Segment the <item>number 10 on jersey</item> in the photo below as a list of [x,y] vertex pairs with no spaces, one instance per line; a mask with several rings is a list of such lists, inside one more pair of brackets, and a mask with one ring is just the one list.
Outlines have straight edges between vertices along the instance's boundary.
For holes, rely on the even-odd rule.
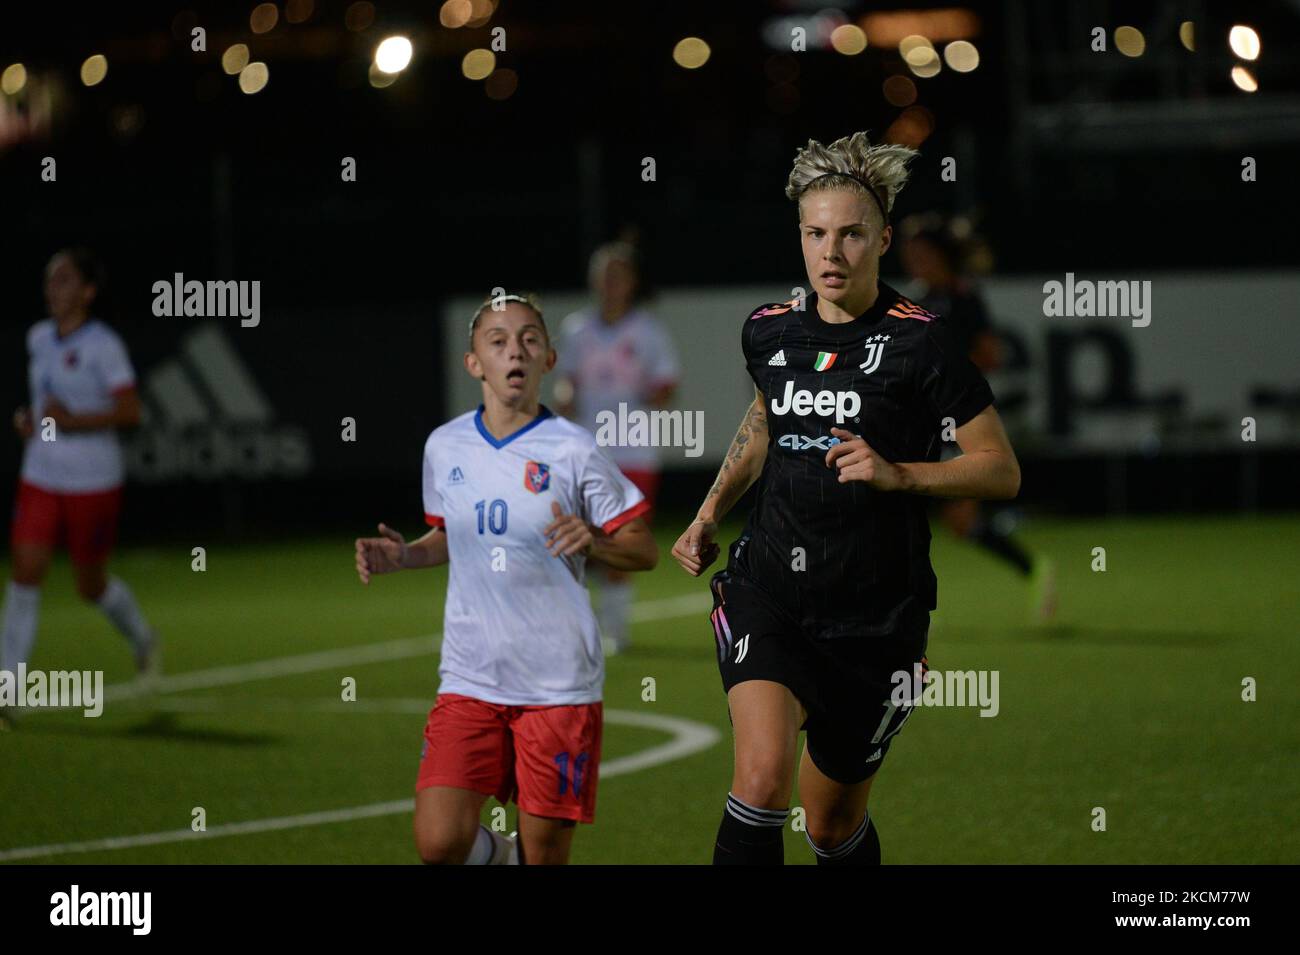
[[477,528],[480,535],[485,534],[485,526],[492,534],[501,535],[506,532],[508,510],[506,501],[502,499],[495,499],[489,503],[483,499],[475,503],[477,514]]

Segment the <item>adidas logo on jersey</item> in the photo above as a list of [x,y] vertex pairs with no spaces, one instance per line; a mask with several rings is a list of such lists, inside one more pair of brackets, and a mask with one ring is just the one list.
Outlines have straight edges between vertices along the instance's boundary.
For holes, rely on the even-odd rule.
[[787,364],[783,349],[779,351],[769,359],[768,365],[771,366],[781,367]]
[[880,760],[882,754],[879,748],[874,751],[872,755],[866,758],[865,763],[869,763]]
[[462,470],[457,466],[450,471],[448,482],[450,484],[460,484],[464,482],[464,476]]

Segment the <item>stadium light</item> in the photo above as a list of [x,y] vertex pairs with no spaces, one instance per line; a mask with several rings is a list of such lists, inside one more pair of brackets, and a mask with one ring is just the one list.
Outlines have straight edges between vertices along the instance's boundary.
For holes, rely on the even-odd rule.
[[247,64],[239,74],[239,86],[244,93],[250,95],[257,93],[265,87],[269,79],[269,71],[267,66],[264,62],[256,61]]
[[1259,56],[1261,45],[1258,33],[1252,28],[1242,25],[1234,25],[1231,29],[1229,35],[1229,44],[1234,54],[1242,59],[1253,61]]
[[679,66],[686,69],[696,69],[703,66],[708,60],[711,54],[710,46],[703,40],[697,37],[686,37],[679,41],[675,46],[672,54],[674,62]]
[[843,24],[832,31],[830,39],[831,45],[834,50],[844,55],[856,55],[864,51],[868,45],[868,38],[861,28],[853,24]]
[[974,71],[979,66],[979,52],[972,42],[964,40],[958,40],[945,45],[943,56],[948,66],[955,71],[964,73]]
[[1243,91],[1249,93],[1253,93],[1257,91],[1258,87],[1258,82],[1251,72],[1244,66],[1238,65],[1233,67],[1231,74],[1232,80],[1237,87]]
[[260,4],[254,8],[250,15],[250,28],[254,33],[259,34],[270,32],[278,22],[279,16],[278,7],[273,3],[266,2]]
[[1122,54],[1128,57],[1134,58],[1142,56],[1145,50],[1145,38],[1141,31],[1135,27],[1129,26],[1119,26],[1114,32],[1114,42],[1117,50]]
[[223,71],[229,75],[237,75],[248,65],[250,58],[250,52],[248,46],[242,43],[238,43],[231,46],[223,53],[221,61]]
[[413,50],[411,42],[407,37],[398,35],[388,37],[381,41],[375,50],[374,63],[378,70],[387,74],[394,74],[399,73],[409,65]]
[[86,59],[80,67],[80,78],[85,86],[92,87],[103,81],[106,75],[108,66],[106,57],[101,54],[94,54]]
[[14,63],[6,68],[0,78],[0,88],[6,95],[15,95],[23,89],[27,80],[27,72],[25,66],[21,63]]
[[467,52],[462,60],[462,74],[468,79],[477,81],[485,79],[492,74],[495,69],[495,56],[493,52],[484,48],[477,48]]

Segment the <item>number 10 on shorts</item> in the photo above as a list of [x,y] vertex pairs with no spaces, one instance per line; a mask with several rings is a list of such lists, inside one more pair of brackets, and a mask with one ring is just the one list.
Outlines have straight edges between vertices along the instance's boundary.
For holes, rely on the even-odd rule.
[[[574,797],[579,798],[581,794],[581,787],[583,780],[583,775],[588,758],[588,753],[584,751],[571,758],[571,754],[564,752],[559,753],[554,756],[554,760],[557,766],[559,776],[558,785],[558,795],[566,795],[566,790],[571,788]],[[571,766],[572,777],[568,774]]]

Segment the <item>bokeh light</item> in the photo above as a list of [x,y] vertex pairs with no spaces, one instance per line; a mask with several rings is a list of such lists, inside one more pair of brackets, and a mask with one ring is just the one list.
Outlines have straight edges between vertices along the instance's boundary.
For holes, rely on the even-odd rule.
[[271,31],[277,24],[279,17],[278,7],[273,3],[261,3],[254,8],[250,15],[250,28],[254,34],[263,34]]
[[909,106],[915,102],[917,97],[917,89],[915,84],[910,78],[900,75],[894,75],[887,78],[882,85],[883,94],[887,102],[896,107],[904,107]]
[[245,93],[251,95],[260,91],[266,86],[269,79],[269,70],[265,62],[255,61],[247,64],[239,74],[239,87]]
[[375,6],[367,0],[359,0],[348,6],[345,12],[345,25],[350,32],[361,32],[370,27],[375,19]]
[[94,54],[86,59],[82,64],[80,70],[80,77],[83,84],[88,87],[92,87],[103,81],[107,73],[108,65],[106,57],[101,54]]
[[1254,61],[1259,56],[1261,45],[1258,33],[1252,28],[1242,25],[1234,25],[1229,32],[1229,44],[1234,54],[1242,59]]
[[702,39],[695,37],[686,37],[679,41],[673,49],[673,60],[678,66],[688,69],[696,69],[702,66],[708,61],[711,52],[707,43]]
[[491,75],[495,68],[495,56],[493,52],[484,48],[478,48],[468,51],[462,61],[462,73],[469,80],[482,80]]
[[250,58],[250,52],[248,46],[242,43],[238,43],[229,47],[222,55],[221,63],[223,71],[230,75],[237,75],[248,65]]
[[945,45],[943,56],[947,65],[956,72],[966,73],[975,70],[978,66],[980,61],[979,52],[972,42],[964,40],[957,40]]
[[1117,50],[1122,54],[1129,57],[1140,57],[1145,49],[1145,39],[1140,30],[1131,26],[1119,26],[1114,32],[1114,44]]
[[831,46],[838,52],[845,55],[858,55],[867,48],[867,36],[861,28],[854,24],[843,24],[833,30],[830,37]]
[[413,48],[410,40],[404,36],[397,35],[385,38],[377,47],[375,51],[374,62],[378,69],[385,73],[399,73],[408,66],[412,57]]
[[14,63],[7,67],[0,76],[0,88],[6,95],[15,95],[23,89],[27,81],[27,72],[23,63]]

